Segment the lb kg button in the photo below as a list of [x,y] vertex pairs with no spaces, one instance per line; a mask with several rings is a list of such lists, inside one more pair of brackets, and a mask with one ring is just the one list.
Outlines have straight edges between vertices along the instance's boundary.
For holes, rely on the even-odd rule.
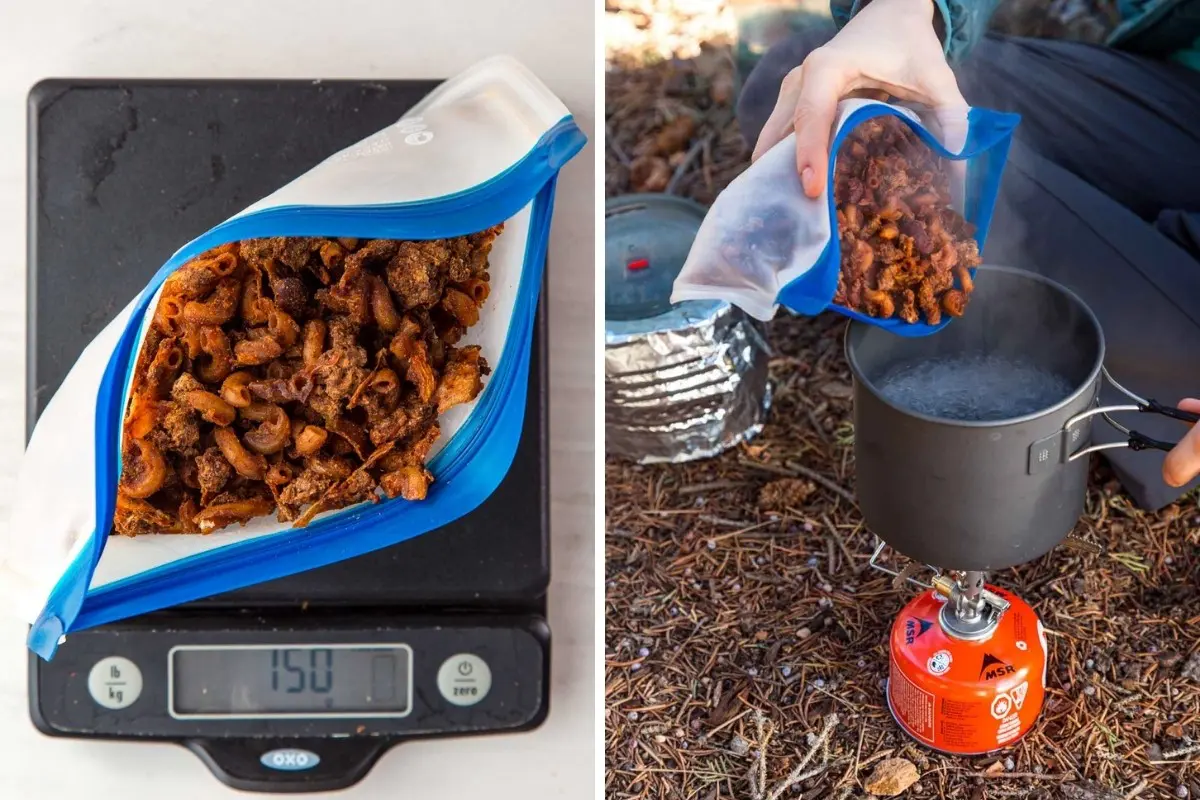
[[489,692],[492,680],[490,668],[484,660],[473,654],[464,653],[451,656],[441,666],[437,675],[438,688],[444,699],[454,705],[464,707],[474,705],[483,700]]
[[137,665],[129,659],[118,656],[111,656],[99,660],[91,669],[88,676],[87,685],[90,695],[97,704],[108,709],[117,710],[126,708],[134,703],[140,695],[143,687],[143,681],[141,672]]

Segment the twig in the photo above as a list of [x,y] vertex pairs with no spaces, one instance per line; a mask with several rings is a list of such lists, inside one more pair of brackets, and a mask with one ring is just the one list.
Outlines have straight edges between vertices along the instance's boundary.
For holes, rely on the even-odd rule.
[[1141,794],[1149,785],[1147,779],[1143,778],[1123,796],[1123,800],[1132,800]]
[[1162,753],[1163,759],[1171,759],[1180,756],[1189,755],[1195,753],[1200,752],[1200,744],[1195,744]]
[[739,463],[751,468],[789,477],[802,476],[810,479],[842,497],[857,509],[857,503],[853,495],[847,490],[828,478],[815,471],[791,461],[785,462],[784,467],[758,463],[748,459],[739,459]]
[[857,508],[857,501],[853,494],[843,487],[820,473],[791,461],[786,461],[785,466],[800,475],[808,478],[834,492],[849,502],[853,508]]
[[605,141],[611,148],[618,159],[626,168],[630,168],[632,163],[629,157],[620,146],[616,139],[610,126],[606,123],[605,128],[606,134]]
[[[825,745],[829,736],[840,720],[836,713],[831,713],[826,718],[822,730],[804,758],[797,765],[787,777],[780,781],[768,796],[766,800],[777,800],[787,790],[801,781],[810,777],[821,770],[806,775],[805,770],[812,759],[817,753],[825,750]],[[824,769],[826,765],[822,764],[820,769]]]
[[762,793],[765,789],[767,777],[766,760],[767,747],[775,727],[767,722],[761,710],[754,708],[754,719],[756,730],[756,739],[758,744],[757,775],[757,782],[752,771],[751,776],[751,789],[754,800],[762,800]]
[[665,190],[666,194],[674,194],[678,186],[679,182],[701,151],[705,142],[713,136],[709,133],[706,137],[694,143],[676,169]]

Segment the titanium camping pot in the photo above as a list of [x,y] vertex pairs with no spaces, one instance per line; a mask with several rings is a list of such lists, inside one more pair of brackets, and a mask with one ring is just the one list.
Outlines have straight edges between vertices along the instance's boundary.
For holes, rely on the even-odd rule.
[[[1042,556],[1066,538],[1084,511],[1090,452],[1115,447],[1170,450],[1174,443],[1155,440],[1124,427],[1109,415],[1114,412],[1131,411],[1161,414],[1194,423],[1198,416],[1140,398],[1117,384],[1104,369],[1105,340],[1097,318],[1075,293],[1037,274],[1005,267],[980,267],[967,314],[933,336],[905,339],[864,323],[853,322],[847,331],[846,354],[854,379],[854,446],[859,504],[866,525],[887,544],[912,559],[945,569],[991,571],[1018,565]],[[880,393],[877,382],[898,365],[977,354],[1021,361],[1065,379],[1072,388],[1068,395],[1051,406],[1017,417],[983,422],[934,417],[900,406]],[[1121,441],[1092,445],[1092,421],[1100,415],[1125,436]],[[1134,404],[1097,407],[1103,377]]]

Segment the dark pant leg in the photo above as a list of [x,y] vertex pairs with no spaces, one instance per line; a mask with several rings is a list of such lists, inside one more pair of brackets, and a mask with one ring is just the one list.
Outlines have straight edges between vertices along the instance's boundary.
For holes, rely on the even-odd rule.
[[[1028,269],[1056,280],[1076,292],[1097,315],[1106,339],[1106,364],[1113,377],[1134,393],[1172,405],[1184,396],[1200,396],[1200,263],[1161,231],[1060,166],[1018,142],[1011,151],[985,249],[985,262]],[[1161,479],[1162,452],[1113,450],[1104,453],[1138,506],[1155,510],[1177,499],[1185,491],[1167,486]],[[1160,440],[1176,441],[1186,432],[1185,424],[1150,414],[1117,415],[1125,425]],[[1100,420],[1093,426],[1095,441],[1118,441],[1121,437]],[[1102,395],[1104,404],[1130,402],[1110,388]]]
[[1200,72],[1084,43],[992,36],[981,39],[966,61],[954,69],[960,88],[969,104],[1022,114],[1015,138],[1054,163],[1078,176],[1151,223],[1165,210],[1200,212]]

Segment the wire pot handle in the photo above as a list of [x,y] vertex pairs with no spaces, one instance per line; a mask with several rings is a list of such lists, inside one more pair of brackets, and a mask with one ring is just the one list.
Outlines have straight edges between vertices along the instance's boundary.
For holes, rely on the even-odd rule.
[[1146,399],[1129,390],[1114,379],[1105,366],[1101,366],[1102,377],[1118,391],[1133,400],[1133,404],[1102,406],[1075,415],[1064,424],[1063,432],[1068,433],[1074,425],[1093,416],[1099,415],[1111,426],[1125,435],[1127,440],[1095,445],[1084,448],[1068,456],[1067,460],[1071,461],[1094,452],[1125,447],[1136,451],[1148,449],[1170,451],[1179,443],[1155,439],[1129,428],[1113,419],[1110,414],[1120,412],[1152,413],[1193,424],[1200,422],[1200,414],[1165,405],[1153,399]]

